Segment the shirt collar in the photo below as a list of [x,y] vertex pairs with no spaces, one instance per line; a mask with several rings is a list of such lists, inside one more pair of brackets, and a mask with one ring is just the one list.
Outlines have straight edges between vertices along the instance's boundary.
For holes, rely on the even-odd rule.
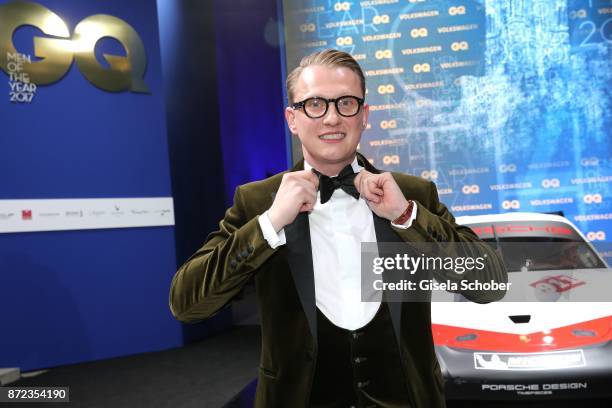
[[[353,161],[352,160],[351,166],[354,172],[358,173],[365,168],[359,165],[357,160],[357,156],[356,155]],[[306,170],[310,170],[313,168],[304,158],[304,169]],[[338,176],[337,175],[337,174],[333,176],[332,177]]]

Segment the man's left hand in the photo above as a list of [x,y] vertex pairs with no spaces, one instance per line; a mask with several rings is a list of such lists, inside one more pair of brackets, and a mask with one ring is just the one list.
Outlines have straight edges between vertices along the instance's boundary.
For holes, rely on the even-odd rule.
[[398,218],[407,208],[408,202],[394,179],[390,172],[376,174],[363,170],[355,177],[354,183],[361,196],[366,200],[371,210],[377,215],[388,220],[392,221]]

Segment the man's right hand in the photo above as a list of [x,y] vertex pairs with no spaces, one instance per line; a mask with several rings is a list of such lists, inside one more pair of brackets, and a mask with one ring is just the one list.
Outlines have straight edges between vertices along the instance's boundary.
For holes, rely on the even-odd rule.
[[319,179],[311,170],[302,170],[284,174],[278,191],[277,192],[273,203],[268,212],[268,216],[274,228],[277,233],[287,225],[293,222],[299,213],[310,211],[313,209],[316,202]]

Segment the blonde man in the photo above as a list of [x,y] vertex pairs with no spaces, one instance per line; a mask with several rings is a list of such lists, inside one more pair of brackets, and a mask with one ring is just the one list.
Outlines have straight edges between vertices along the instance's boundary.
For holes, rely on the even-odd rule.
[[[288,106],[284,113],[290,130],[301,142],[304,159],[290,170],[263,180],[241,186],[236,189],[233,206],[227,210],[218,230],[209,235],[204,245],[179,269],[173,280],[170,295],[171,310],[178,319],[189,322],[209,317],[230,301],[250,279],[255,278],[263,339],[255,407],[407,407],[432,408],[444,406],[443,379],[433,346],[429,302],[389,303],[374,295],[366,302],[361,302],[360,281],[360,260],[361,242],[427,242],[441,240],[479,243],[471,229],[456,225],[453,217],[439,201],[435,184],[416,177],[379,171],[355,151],[368,119],[368,106],[365,102],[365,78],[357,62],[348,54],[335,50],[325,50],[305,57],[287,79]],[[507,282],[507,275],[495,253],[482,245],[493,265],[471,279]],[[478,302],[498,300],[503,292],[474,292],[465,295]]]

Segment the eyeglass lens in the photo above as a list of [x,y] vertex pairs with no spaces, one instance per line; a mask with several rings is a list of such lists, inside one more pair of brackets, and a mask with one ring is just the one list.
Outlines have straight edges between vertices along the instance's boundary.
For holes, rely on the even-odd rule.
[[[343,116],[353,116],[359,111],[359,102],[357,98],[350,96],[340,98],[336,102],[336,106],[339,114]],[[304,107],[305,110],[308,115],[315,118],[323,116],[326,112],[328,108],[328,101],[321,98],[312,98],[305,102]]]

